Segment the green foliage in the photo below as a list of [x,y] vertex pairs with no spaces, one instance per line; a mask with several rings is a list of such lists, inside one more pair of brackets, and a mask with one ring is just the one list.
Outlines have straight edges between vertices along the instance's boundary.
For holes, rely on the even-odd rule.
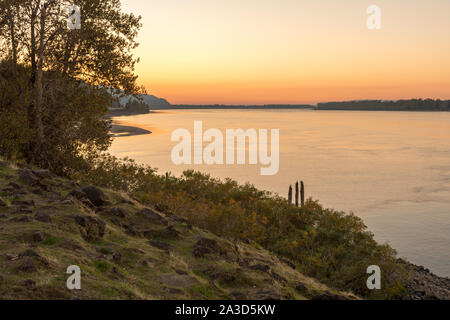
[[94,261],[94,265],[97,270],[103,273],[105,273],[109,271],[110,265],[105,261]]
[[[397,262],[395,250],[389,246],[378,244],[361,219],[351,214],[323,208],[318,202],[308,199],[302,208],[298,208],[279,196],[260,190],[249,184],[241,185],[230,179],[222,181],[194,171],[187,171],[180,177],[157,175],[152,168],[136,165],[132,160],[119,160],[111,156],[106,155],[94,161],[93,170],[83,176],[90,182],[129,192],[137,199],[162,211],[174,213],[187,219],[191,224],[229,238],[251,240],[265,248],[295,261],[301,272],[337,289],[349,291],[368,298],[398,298],[406,293],[400,281],[408,277],[401,264]],[[369,291],[366,286],[366,268],[371,265],[378,265],[383,270],[382,291]]]
[[[135,93],[139,91],[134,73],[134,68],[137,61],[130,52],[139,45],[135,41],[140,25],[140,17],[121,12],[121,3],[117,0],[37,1],[17,1],[5,0],[0,3],[0,154],[8,159],[22,159],[28,163],[32,163],[60,174],[68,174],[85,169],[87,156],[105,151],[110,144],[109,128],[111,123],[103,118],[112,102],[111,92]],[[66,7],[73,4],[79,5],[82,12],[82,28],[78,30],[71,30],[66,26],[67,20]],[[64,172],[68,168],[72,172]]]

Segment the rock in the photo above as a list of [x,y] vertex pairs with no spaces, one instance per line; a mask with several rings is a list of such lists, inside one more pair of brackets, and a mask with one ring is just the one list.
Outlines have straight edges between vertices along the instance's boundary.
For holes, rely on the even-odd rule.
[[40,231],[31,231],[33,232],[24,233],[22,237],[25,242],[32,243],[36,243],[44,241],[45,237],[44,233]]
[[255,295],[255,299],[258,300],[273,300],[271,301],[277,300],[281,300],[281,297],[279,293],[272,289],[262,289],[258,291],[257,291]]
[[10,220],[11,222],[16,223],[28,223],[32,221],[32,219],[28,216],[18,216],[20,217],[15,217]]
[[51,185],[48,181],[44,180],[40,180],[38,184],[37,184],[40,189],[42,189],[42,190],[47,192],[51,190]]
[[73,240],[67,240],[60,244],[59,243],[59,247],[69,250],[74,251],[84,251],[84,248],[76,242]]
[[296,265],[290,260],[282,257],[281,256],[280,261],[286,264],[290,267],[295,270],[296,269]]
[[248,267],[253,270],[265,272],[269,272],[270,270],[270,266],[262,264],[256,264]]
[[223,250],[222,249],[218,244],[216,240],[214,240],[206,238],[201,238],[195,245],[193,250],[192,255],[197,258],[201,258],[204,257],[209,254],[223,254]]
[[15,214],[32,214],[33,212],[33,210],[25,206],[21,206],[16,209]]
[[99,214],[107,216],[111,216],[121,218],[126,218],[129,214],[127,211],[119,207],[113,207],[111,208],[106,208],[98,212]]
[[159,212],[168,213],[170,212],[169,207],[167,205],[159,203],[155,204],[155,209],[159,211]]
[[52,179],[54,177],[52,173],[48,170],[43,169],[39,169],[37,170],[33,170],[32,173],[36,176],[41,179]]
[[131,236],[136,236],[134,237],[142,236],[142,233],[134,227],[129,225],[124,225],[125,233]]
[[35,206],[35,202],[32,200],[23,200],[15,199],[16,200],[12,200],[11,204],[12,202],[13,205],[27,207],[31,206]]
[[297,292],[304,296],[306,294],[308,294],[308,290],[306,286],[303,284],[298,284],[295,288]]
[[105,193],[96,187],[92,186],[89,186],[82,189],[82,190],[86,195],[87,197],[94,206],[99,207],[105,205],[109,203],[108,197],[104,194]]
[[33,173],[30,169],[20,169],[18,172],[19,176],[19,180],[31,186],[37,185],[39,182],[39,180]]
[[153,210],[148,208],[144,208],[136,213],[136,214],[144,217],[149,220],[153,223],[157,223],[161,224],[168,225],[168,224],[167,220],[160,215],[160,214]]
[[180,236],[180,232],[179,232],[172,226],[170,226],[166,228],[161,230],[151,229],[145,229],[140,231],[144,236],[145,237],[149,239],[161,238],[166,239],[178,239]]
[[248,296],[246,294],[239,291],[234,291],[229,294],[233,297],[234,300],[248,300]]
[[36,264],[32,259],[33,258],[27,258],[18,268],[18,270],[23,272],[26,273],[33,273],[38,271],[38,268]]
[[[63,203],[66,204],[72,205],[73,203],[71,199],[67,199],[67,197],[71,197],[76,199],[82,203],[82,204],[91,209],[93,209],[95,208],[94,204],[90,201],[85,193],[81,191],[73,189],[70,193],[69,193]],[[69,200],[70,202],[70,203],[68,202]]]
[[84,198],[87,198],[86,194],[83,192],[75,189],[71,191],[68,195],[69,198],[69,196],[74,198],[80,200]]
[[104,235],[106,228],[106,223],[100,219],[89,216],[84,216],[78,215],[73,217],[80,227],[80,232],[83,238],[87,241],[93,241],[102,239]]
[[167,243],[159,241],[158,241],[153,240],[149,241],[149,244],[154,247],[158,249],[168,251],[173,248],[173,246]]
[[286,284],[287,283],[287,279],[286,279],[280,275],[275,272],[271,272],[270,275],[277,281],[282,284]]
[[214,265],[211,265],[200,271],[211,279],[214,279],[215,281],[219,281],[227,285],[236,285],[238,281],[242,281],[242,269],[238,268],[234,270],[223,270]]
[[51,216],[49,214],[45,213],[37,213],[34,218],[35,220],[46,223],[51,223],[52,221]]
[[0,196],[0,207],[7,207],[8,206],[5,200],[3,200]]
[[177,274],[182,275],[188,275],[188,272],[183,270],[174,268],[174,270]]
[[187,223],[189,222],[185,219],[178,216],[174,214],[170,213],[169,215],[168,213],[168,216],[173,222],[178,223]]
[[44,193],[41,188],[34,188],[31,192],[36,195],[43,195]]
[[7,253],[6,255],[5,253],[5,258],[10,261],[15,261],[19,259],[21,257],[17,254]]
[[14,182],[11,182],[7,184],[6,187],[8,187],[12,188],[16,190],[21,190],[22,188],[21,186]]

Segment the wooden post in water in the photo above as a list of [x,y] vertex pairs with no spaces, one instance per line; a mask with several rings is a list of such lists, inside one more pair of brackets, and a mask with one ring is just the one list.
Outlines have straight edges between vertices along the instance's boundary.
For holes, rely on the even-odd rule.
[[292,204],[292,190],[293,192],[292,187],[292,185],[290,185],[288,195],[288,200],[289,204]]
[[301,181],[301,192],[300,190],[301,196],[301,204],[302,208],[304,206],[305,198],[305,190],[303,181]]
[[299,204],[299,183],[297,180],[296,185],[295,201],[295,204],[298,208]]

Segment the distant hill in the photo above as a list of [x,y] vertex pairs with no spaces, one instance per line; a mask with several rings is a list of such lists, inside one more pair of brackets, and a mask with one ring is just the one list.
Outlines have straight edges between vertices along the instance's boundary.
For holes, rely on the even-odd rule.
[[112,104],[107,116],[135,115],[136,114],[146,114],[153,109],[168,108],[172,105],[165,99],[157,97],[153,95],[143,95],[137,96],[129,95],[121,98],[116,96],[115,100]]
[[[154,107],[161,107],[166,106],[166,107],[170,106],[170,104],[166,99],[157,97],[153,95],[143,95],[139,96],[144,100],[142,102],[148,105],[151,109]],[[125,106],[127,103],[132,102],[138,100],[132,95],[121,98],[119,101],[122,106]]]

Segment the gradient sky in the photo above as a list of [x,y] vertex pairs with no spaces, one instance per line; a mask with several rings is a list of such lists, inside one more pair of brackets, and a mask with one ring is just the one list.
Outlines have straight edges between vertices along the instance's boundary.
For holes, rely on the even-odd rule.
[[[140,84],[144,84],[150,93],[163,97],[175,104],[196,104],[223,103],[227,104],[312,103],[320,101],[358,99],[391,99],[425,97],[450,99],[450,0],[198,0],[122,0],[123,10],[143,16],[143,27],[139,36],[140,47],[135,52],[141,61],[137,69]],[[382,30],[366,29],[367,7],[374,4],[382,8]]]

